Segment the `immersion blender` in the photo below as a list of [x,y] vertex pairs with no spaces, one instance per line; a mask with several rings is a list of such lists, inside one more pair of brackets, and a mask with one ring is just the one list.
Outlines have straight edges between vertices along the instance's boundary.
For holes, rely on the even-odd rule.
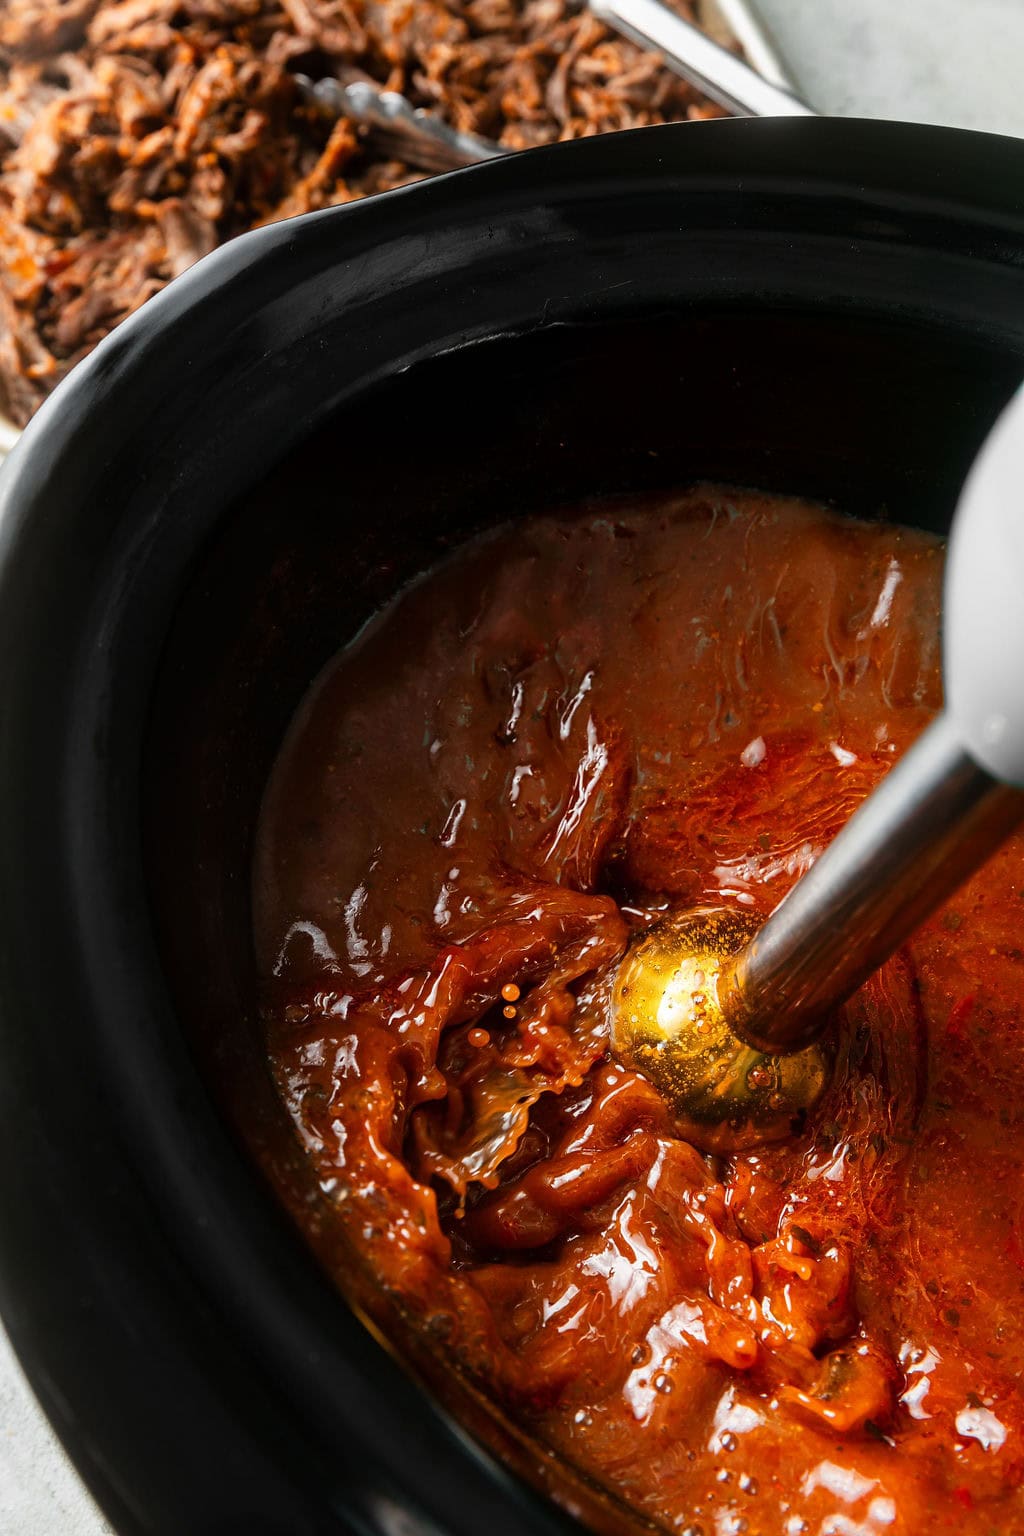
[[971,470],[958,503],[950,538],[944,589],[943,667],[946,706],[757,931],[743,914],[717,909],[671,918],[635,946],[623,962],[616,986],[613,1037],[616,1054],[655,1081],[695,1139],[710,1147],[746,1145],[786,1134],[825,1086],[828,1065],[818,1044],[837,1008],[986,860],[1024,818],[1024,388],[1000,416]]

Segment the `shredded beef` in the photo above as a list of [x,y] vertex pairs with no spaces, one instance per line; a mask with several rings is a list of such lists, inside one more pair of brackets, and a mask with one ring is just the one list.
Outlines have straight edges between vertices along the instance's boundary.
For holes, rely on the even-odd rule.
[[[609,33],[577,0],[6,0],[0,9],[0,403],[21,424],[69,369],[124,317],[217,244],[254,226],[398,186],[420,174],[381,155],[352,122],[330,123],[303,103],[290,71],[374,79],[465,129],[498,139],[512,149],[653,123],[719,113],[653,56]],[[692,19],[694,0],[676,0]]]

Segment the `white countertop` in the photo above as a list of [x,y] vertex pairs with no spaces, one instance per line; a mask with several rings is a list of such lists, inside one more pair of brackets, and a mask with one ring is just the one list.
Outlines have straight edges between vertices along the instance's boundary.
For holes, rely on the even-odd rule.
[[[1024,58],[1024,2],[1018,0],[865,0],[760,0],[760,11],[773,26],[782,51],[809,100],[822,112],[952,124],[1024,137],[1024,95],[1020,83],[1020,66]],[[0,1331],[0,1533],[17,1536],[111,1536],[111,1529],[99,1515],[41,1414],[4,1337]]]
[[113,1536],[112,1529],[100,1515],[43,1416],[23,1376],[4,1333],[0,1329],[0,1531],[6,1536]]
[[884,117],[977,129],[1024,137],[1024,93],[1021,89],[1021,66],[1024,61],[1024,4],[1019,0],[759,0],[759,11],[771,25],[785,57],[811,103],[821,111],[837,115]]

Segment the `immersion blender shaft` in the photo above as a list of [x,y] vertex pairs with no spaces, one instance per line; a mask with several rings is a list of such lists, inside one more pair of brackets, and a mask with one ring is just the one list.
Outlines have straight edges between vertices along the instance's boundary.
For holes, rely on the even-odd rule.
[[950,717],[941,714],[897,764],[719,978],[719,999],[731,1029],[743,1039],[770,1054],[781,1054],[803,1047],[820,1034],[830,1014],[995,850],[1024,815],[1024,792],[995,780],[965,752]]

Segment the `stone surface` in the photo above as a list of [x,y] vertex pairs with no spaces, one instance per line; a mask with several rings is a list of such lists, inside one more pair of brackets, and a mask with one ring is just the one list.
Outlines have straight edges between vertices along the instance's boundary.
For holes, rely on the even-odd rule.
[[809,101],[823,112],[841,115],[896,118],[1024,136],[1024,93],[1020,88],[1020,65],[1024,57],[1024,4],[1019,0],[830,0],[758,0],[760,14],[770,25],[783,54]]
[[101,1516],[80,1481],[35,1400],[4,1333],[0,1329],[0,1531],[7,1536],[114,1536],[111,1528]]
[[[761,14],[771,23],[780,46],[807,98],[823,112],[854,116],[893,117],[1024,136],[1024,94],[1019,85],[1019,65],[1024,56],[1024,3],[1020,0],[819,0],[761,0]],[[30,1536],[113,1536],[74,1473],[34,1399],[7,1342],[0,1332],[0,1532]]]

